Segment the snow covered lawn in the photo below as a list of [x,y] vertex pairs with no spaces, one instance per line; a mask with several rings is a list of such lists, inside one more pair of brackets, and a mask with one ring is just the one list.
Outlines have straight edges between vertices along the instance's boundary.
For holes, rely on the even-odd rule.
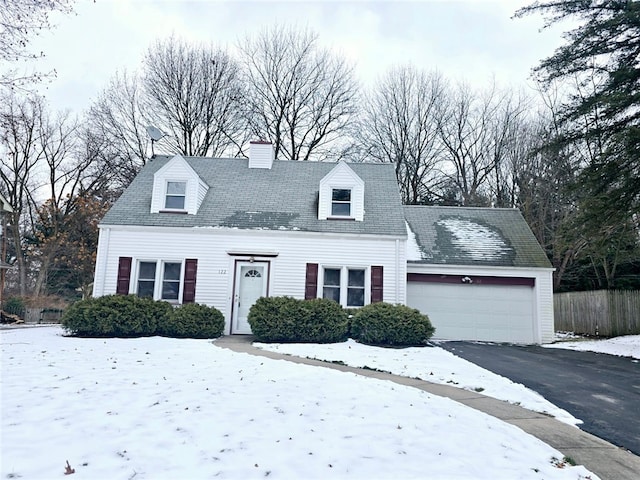
[[534,391],[522,385],[484,369],[439,347],[421,347],[397,349],[368,346],[350,340],[343,343],[321,345],[311,344],[271,344],[253,343],[256,347],[287,354],[330,361],[339,361],[354,367],[367,367],[392,373],[397,375],[426,380],[435,383],[451,385],[519,405],[530,410],[549,414],[566,423],[573,425],[583,423],[568,412],[556,406]]
[[564,341],[543,346],[549,348],[557,348],[581,351],[588,351],[626,357],[632,357],[636,359],[640,359],[640,335],[628,335],[609,339],[595,340]]
[[[256,478],[291,479],[298,478],[563,479],[598,478],[581,467],[573,467],[553,461],[563,454],[518,429],[454,402],[418,390],[356,375],[231,352],[204,340],[179,340],[155,337],[135,339],[83,339],[64,337],[58,327],[0,330],[2,406],[1,479],[147,479]],[[76,474],[63,478],[67,459]]]

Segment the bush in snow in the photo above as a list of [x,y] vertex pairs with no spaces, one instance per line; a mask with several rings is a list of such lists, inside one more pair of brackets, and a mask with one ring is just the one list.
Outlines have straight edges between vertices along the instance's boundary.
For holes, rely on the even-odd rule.
[[167,319],[158,325],[158,334],[169,337],[180,338],[215,338],[221,336],[224,329],[225,323],[223,314],[215,308],[199,304],[191,303],[172,309]]
[[357,311],[351,320],[350,333],[354,339],[366,344],[403,346],[422,345],[426,343],[434,333],[435,329],[426,315],[415,309],[402,305],[394,305],[381,302],[364,306]]
[[172,309],[170,303],[157,301],[147,298],[142,298],[132,295],[112,295],[78,301],[66,310],[61,322],[65,329],[73,335],[91,337],[136,337],[157,335],[158,325],[166,322]]
[[300,300],[289,297],[262,297],[251,307],[248,318],[252,331],[258,341],[271,342],[331,343],[347,339],[348,323],[347,314],[338,303],[325,299]]

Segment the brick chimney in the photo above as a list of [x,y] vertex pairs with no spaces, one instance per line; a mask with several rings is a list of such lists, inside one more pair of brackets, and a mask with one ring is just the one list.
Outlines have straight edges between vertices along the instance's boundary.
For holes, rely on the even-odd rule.
[[272,144],[267,141],[250,141],[249,162],[249,168],[256,168],[271,169],[274,159],[274,150]]

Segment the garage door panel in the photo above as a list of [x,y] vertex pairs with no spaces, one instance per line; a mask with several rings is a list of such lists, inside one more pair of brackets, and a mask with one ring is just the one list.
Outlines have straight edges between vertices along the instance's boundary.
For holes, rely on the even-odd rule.
[[428,315],[436,329],[435,338],[458,340],[471,340],[501,342],[535,343],[534,315],[533,302],[533,288],[528,286],[498,285],[461,285],[414,282],[407,282],[407,304]]

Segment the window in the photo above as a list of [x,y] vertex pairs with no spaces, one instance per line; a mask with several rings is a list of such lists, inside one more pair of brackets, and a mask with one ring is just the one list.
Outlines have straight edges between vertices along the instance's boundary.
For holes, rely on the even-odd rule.
[[167,188],[165,200],[165,208],[170,209],[181,210],[185,210],[186,182],[176,182],[168,181],[167,184]]
[[161,299],[169,301],[177,301],[179,297],[181,269],[181,263],[164,263],[163,279],[162,286],[162,292]]
[[365,269],[347,268],[324,268],[323,273],[323,298],[331,299],[347,307],[357,307],[364,306],[366,301],[365,294],[366,290],[365,285],[366,278]]
[[156,262],[140,262],[139,267],[138,282],[137,295],[140,297],[145,297],[154,298],[156,269]]
[[330,299],[340,303],[340,285],[341,269],[333,269],[325,268],[324,271],[323,298]]
[[347,307],[364,306],[365,302],[365,271],[361,269],[348,269],[347,299]]
[[[182,262],[167,262],[141,261],[139,264],[137,284],[137,295],[140,297],[145,297],[164,300],[172,302],[179,302],[179,297],[181,284],[182,266]],[[159,262],[160,268],[157,267]]]
[[331,215],[334,216],[351,217],[351,189],[332,189],[332,198]]

